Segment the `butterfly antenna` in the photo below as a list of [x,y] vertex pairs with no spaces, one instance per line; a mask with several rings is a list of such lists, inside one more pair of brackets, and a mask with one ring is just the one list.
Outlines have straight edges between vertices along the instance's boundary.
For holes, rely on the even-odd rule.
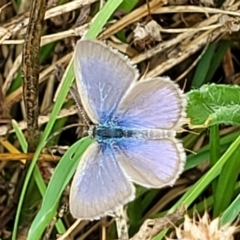
[[79,110],[79,112],[84,121],[90,129],[91,127],[91,126],[88,120],[87,119],[85,114],[81,106],[80,105],[81,100],[80,99],[78,93],[77,93],[75,88],[71,87],[70,88],[70,92],[73,98],[74,99]]
[[75,127],[79,127],[81,125],[78,123],[74,123],[76,124],[73,124],[66,126],[55,132],[46,140],[46,144],[47,143],[55,137],[64,131],[71,128]]

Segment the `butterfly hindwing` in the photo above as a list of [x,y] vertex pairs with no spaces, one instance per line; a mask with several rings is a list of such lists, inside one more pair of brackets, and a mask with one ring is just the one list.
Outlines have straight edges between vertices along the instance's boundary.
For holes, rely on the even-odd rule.
[[179,175],[182,171],[184,166],[186,157],[184,151],[182,144],[174,138],[165,138],[156,140],[142,139],[125,139],[119,142],[118,149],[119,149],[117,158],[124,171],[129,177],[132,181],[145,187],[158,188],[171,185],[175,182]]
[[96,142],[93,142],[84,153],[81,159],[76,172],[74,176],[70,192],[70,211],[74,217],[84,219],[96,219],[114,210],[118,207],[134,199],[134,191],[133,184],[129,181],[119,165],[115,155],[114,150],[109,144],[100,144]]

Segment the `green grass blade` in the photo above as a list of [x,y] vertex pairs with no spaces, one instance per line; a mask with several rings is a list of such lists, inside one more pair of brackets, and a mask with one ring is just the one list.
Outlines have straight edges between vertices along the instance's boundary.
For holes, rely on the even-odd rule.
[[215,201],[213,210],[213,216],[216,217],[222,213],[228,206],[230,204],[233,197],[234,192],[234,188],[236,184],[240,168],[240,163],[239,159],[240,153],[240,148],[237,148],[234,152],[229,160],[225,163],[223,168],[219,177],[216,193],[216,198],[213,200]]
[[[218,125],[214,125],[210,127],[210,166],[212,167],[216,164],[220,157],[220,142],[219,131],[219,127]],[[217,179],[216,179],[212,182],[212,186],[214,198],[215,199],[217,198],[216,194],[217,184]]]
[[[187,170],[191,169],[195,167],[199,164],[209,159],[210,144],[207,145],[203,147],[195,153],[193,154],[188,155],[187,160],[185,167],[185,170]],[[240,134],[239,131],[238,131],[225,136],[220,139],[220,152],[222,153],[227,150],[227,149],[233,141],[237,140],[236,139],[239,135]]]
[[[121,11],[125,12],[123,13],[128,13],[136,6],[139,1],[140,0],[124,0],[121,5],[120,5],[118,9]],[[121,41],[126,43],[127,42],[126,37],[126,32],[123,30],[121,30],[117,33],[116,34],[117,38]]]
[[228,223],[232,223],[239,215],[240,211],[240,193],[235,199],[224,212],[220,219],[220,225],[222,226]]
[[[14,231],[12,237],[13,240],[15,240],[17,231],[20,214],[24,198],[28,184],[35,166],[42,149],[43,148],[48,137],[50,133],[58,114],[61,108],[69,90],[70,85],[72,82],[74,78],[73,72],[73,68],[72,71],[68,71],[66,72],[62,87],[60,90],[59,95],[60,96],[56,102],[56,103],[53,108],[53,110],[49,119],[49,121],[43,133],[38,146],[35,153],[32,161],[30,165],[24,182],[19,201],[14,224]],[[71,68],[71,66],[68,67]]]
[[238,137],[231,145],[228,149],[219,160],[203,177],[186,192],[183,196],[169,211],[169,213],[176,211],[178,207],[182,204],[187,208],[191,205],[207,186],[218,176],[222,169],[222,168],[227,161],[229,161],[232,156],[232,155],[240,146],[240,136],[238,136]]
[[[234,201],[224,213],[220,219],[220,226],[233,222],[239,214],[240,210],[240,193],[237,198]],[[206,209],[211,208],[212,208],[213,204],[214,204],[213,197],[214,196],[209,196],[211,197],[205,198],[199,203],[193,206],[194,207],[188,210],[188,215],[190,215],[190,216],[197,212],[200,213],[206,211]],[[151,217],[156,218],[163,217],[167,215],[167,211],[164,211],[162,212]],[[239,193],[240,187],[240,183],[238,182],[235,187],[235,194]],[[157,237],[161,235],[157,235],[156,237],[152,238],[152,240],[155,239],[163,239]],[[162,235],[166,229],[161,232]],[[163,237],[166,236],[165,234]]]
[[94,22],[88,31],[85,37],[89,39],[93,39],[97,37],[97,36],[102,30],[104,26],[113,13],[123,1],[124,0],[110,0],[112,1],[107,1],[103,7],[99,12]]
[[43,201],[42,206],[36,217],[33,222],[29,231],[27,239],[34,239],[38,240],[42,236],[43,232],[52,219],[56,213],[56,210],[62,193],[66,187],[75,171],[81,156],[87,147],[91,144],[93,140],[88,137],[80,140],[71,146],[68,150],[64,155],[59,163],[56,168],[52,177],[50,181],[46,192]]
[[[46,186],[41,174],[41,173],[38,167],[36,166],[34,169],[33,174],[33,178],[36,183],[36,184],[41,195],[43,197],[46,191]],[[15,120],[12,120],[13,127],[15,131],[21,146],[22,150],[26,153],[28,148],[28,144],[24,135],[20,128]],[[56,229],[57,227],[58,232],[64,232],[62,231],[66,229],[62,227],[63,225],[60,219],[56,224]],[[17,234],[15,231],[13,234]],[[13,230],[16,231],[16,229]]]
[[165,239],[167,232],[169,229],[165,229],[163,230],[156,236],[151,239],[153,240],[160,240]]
[[22,131],[19,127],[17,122],[14,120],[12,120],[12,125],[15,131],[16,135],[18,139],[23,152],[26,153],[27,153],[28,145],[27,141]]
[[217,49],[216,47],[215,52],[212,61],[210,63],[210,67],[207,74],[205,81],[205,83],[210,82],[212,80],[217,69],[221,66],[223,58],[226,53],[227,49],[230,47],[231,43],[230,41],[222,41],[217,43]]
[[217,69],[218,69],[227,50],[230,46],[230,41],[222,41],[224,42],[212,43],[209,45],[207,50],[199,62],[196,69],[193,79],[192,84],[192,88],[200,88],[202,85],[211,81]]
[[208,72],[210,68],[211,62],[214,56],[217,45],[217,43],[213,43],[208,46],[208,48],[203,56],[199,62],[196,69],[192,82],[192,88],[200,88],[205,82],[206,84],[206,79]]
[[129,13],[137,4],[139,1],[140,0],[125,0],[120,4],[119,9],[125,12],[125,13]]

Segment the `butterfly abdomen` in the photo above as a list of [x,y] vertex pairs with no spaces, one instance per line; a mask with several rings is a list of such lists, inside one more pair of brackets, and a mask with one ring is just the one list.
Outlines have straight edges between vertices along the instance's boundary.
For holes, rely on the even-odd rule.
[[175,137],[176,133],[177,132],[173,130],[157,129],[134,129],[133,132],[132,137],[138,139],[144,139],[155,140],[159,139],[170,138]]

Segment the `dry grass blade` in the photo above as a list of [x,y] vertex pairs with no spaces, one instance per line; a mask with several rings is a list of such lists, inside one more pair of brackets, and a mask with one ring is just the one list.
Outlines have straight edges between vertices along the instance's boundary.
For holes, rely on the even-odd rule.
[[[10,38],[12,35],[17,34],[20,30],[25,29],[29,22],[29,12],[27,12],[23,14],[14,18],[9,22],[5,24],[3,24],[0,33],[0,43],[1,43],[5,40]],[[77,9],[89,4],[96,2],[98,0],[76,0],[71,2],[54,7],[46,11],[46,13],[44,17],[45,20],[51,18],[61,15],[65,13],[70,12]],[[25,30],[21,33],[25,34]]]
[[165,61],[157,66],[146,74],[147,78],[151,77],[155,77],[160,75],[183,61],[202,48],[209,40],[209,36],[211,36],[211,40],[213,41],[222,34],[225,30],[224,28],[221,28],[214,31],[208,30],[210,31],[205,32],[198,37],[189,44],[184,46],[184,44],[182,44],[182,50],[180,45],[179,51],[177,55],[174,54]]
[[[197,24],[196,23],[195,29],[200,29],[204,30],[205,27],[207,29],[205,30],[210,30],[210,26],[213,26],[213,30],[217,29],[216,32],[218,31],[219,27],[221,27],[221,31],[225,30],[226,32],[227,30],[223,23],[222,25],[219,21],[219,19],[222,15],[220,14],[226,14],[238,16],[240,15],[240,13],[235,11],[234,10],[240,6],[240,2],[238,2],[232,6],[229,7],[225,10],[209,8],[190,6],[181,6],[165,7],[159,8],[153,13],[164,13],[179,12],[177,11],[184,12],[188,12],[195,11],[197,12],[212,13],[216,15],[211,16],[205,20]],[[135,64],[139,63],[154,56],[155,55],[165,51],[165,50],[178,44],[183,44],[181,45],[187,44],[183,41],[186,39],[193,39],[197,32],[189,31],[190,29],[186,28],[186,32],[184,32],[169,40],[160,43],[154,47],[136,56],[131,60]],[[196,51],[200,48],[196,47]],[[211,31],[207,31],[209,32],[210,35]],[[214,40],[213,38],[212,41]]]
[[[58,117],[58,119],[69,116],[73,115],[79,112],[76,106],[72,106],[66,109],[62,109],[59,114]],[[50,112],[48,115],[44,116],[43,115],[39,116],[38,121],[39,126],[40,126],[47,123],[48,122],[50,117]],[[3,136],[9,133],[13,132],[13,130],[9,130],[9,126],[7,125],[2,125],[4,126],[0,126],[0,136]],[[27,129],[27,125],[26,121],[20,121],[18,124],[20,129],[23,130]]]
[[222,9],[212,8],[201,6],[179,6],[163,7],[155,9],[152,13],[152,14],[156,14],[173,13],[181,13],[179,12],[186,13],[192,13],[196,12],[196,13],[215,14],[222,14],[234,16],[240,16],[240,12],[237,12],[236,10],[239,3],[238,3],[228,9]]
[[[69,37],[73,37],[77,35],[83,35],[84,32],[89,28],[89,24],[85,24],[85,25],[64,31],[60,32],[61,33],[57,33],[46,35],[41,37],[41,46],[43,46],[56,41]],[[1,43],[4,44],[9,44],[7,45],[16,44],[23,44],[24,42],[24,40],[22,39],[18,39],[16,40],[5,40]]]
[[[139,63],[154,56],[155,55],[163,52],[170,48],[175,46],[179,44],[186,45],[187,45],[186,42],[187,40],[189,43],[189,39],[192,39],[197,34],[194,32],[189,31],[180,34],[173,38],[167,41],[162,42],[157,45],[154,47],[132,58],[132,62],[135,64]],[[212,24],[217,22],[220,15],[215,15],[197,24],[196,23],[196,27],[201,27],[208,26]]]
[[[148,15],[148,4],[145,4],[122,18],[114,24],[108,28],[102,33],[100,34],[98,38],[101,39],[105,39],[109,37],[122,29],[128,25],[135,22]],[[149,3],[149,8],[152,12],[155,9],[160,7],[167,3],[167,1],[165,0],[154,0]]]
[[[34,154],[32,153],[26,153],[28,154],[22,153],[0,153],[0,160],[3,161],[11,161],[28,160],[32,160]],[[39,156],[39,160],[46,161],[59,161],[60,159],[60,157],[47,154],[42,154]]]
[[[57,61],[55,63],[55,65],[54,65],[52,65],[47,68],[40,73],[39,82],[40,84],[48,79],[45,78],[55,70],[55,66],[56,65],[61,65],[65,66],[68,63],[72,56],[72,53],[69,53],[67,54]],[[4,101],[4,105],[6,108],[10,108],[14,103],[18,102],[21,98],[22,92],[22,88],[19,88],[17,89],[6,97]],[[14,63],[14,66],[15,72],[18,68],[15,64],[17,65],[21,63],[18,62],[18,57],[17,59]],[[10,83],[14,75],[12,75],[8,78],[10,79],[7,78],[5,83],[9,80]],[[12,72],[11,74],[13,74]],[[8,83],[7,85],[9,85]]]

